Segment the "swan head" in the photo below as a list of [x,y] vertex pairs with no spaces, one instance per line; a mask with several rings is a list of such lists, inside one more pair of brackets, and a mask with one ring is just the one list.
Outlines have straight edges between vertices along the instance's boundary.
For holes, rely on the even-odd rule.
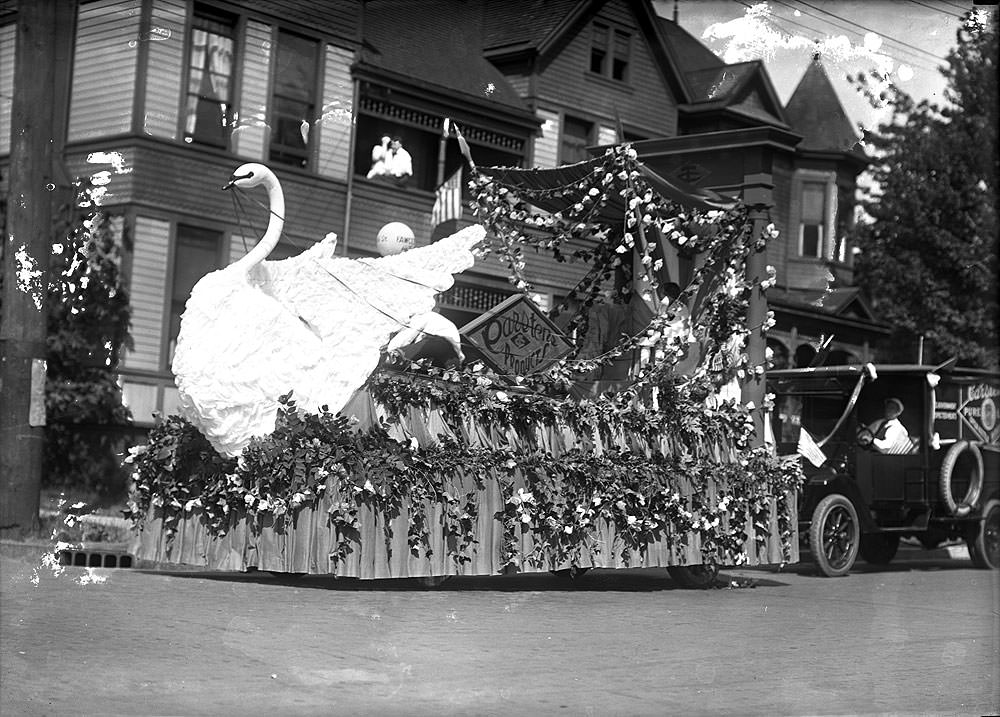
[[222,187],[226,190],[236,187],[247,189],[266,183],[273,180],[274,176],[272,171],[264,165],[257,163],[245,163],[237,168],[231,176],[227,184]]

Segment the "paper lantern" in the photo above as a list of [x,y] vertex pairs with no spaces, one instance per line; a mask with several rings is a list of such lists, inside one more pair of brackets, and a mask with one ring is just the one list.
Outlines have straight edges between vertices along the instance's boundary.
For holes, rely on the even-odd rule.
[[380,255],[385,256],[398,254],[415,247],[415,237],[413,232],[406,224],[399,222],[390,222],[380,229],[377,236],[376,247]]

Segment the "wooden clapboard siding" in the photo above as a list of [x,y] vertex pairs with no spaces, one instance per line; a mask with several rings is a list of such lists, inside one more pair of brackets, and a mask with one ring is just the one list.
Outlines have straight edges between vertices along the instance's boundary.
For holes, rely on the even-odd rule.
[[[223,152],[192,151],[187,145],[174,145],[146,140],[121,148],[128,173],[112,174],[109,188],[115,204],[129,203],[148,213],[176,216],[179,221],[214,227],[221,231],[238,231],[240,222],[231,191],[223,191],[222,187],[243,159]],[[328,232],[343,233],[346,184],[300,171],[279,167],[274,168],[282,187],[286,202],[286,221],[282,236],[298,246],[320,240]],[[239,194],[245,211],[244,222],[248,236],[262,234],[268,220],[267,195],[261,187]],[[72,176],[85,176],[108,166],[87,164],[87,153],[69,153],[67,163]],[[420,206],[426,203],[427,222],[434,197],[429,193],[420,193]]]
[[346,180],[350,166],[350,138],[353,115],[353,84],[350,68],[354,58],[354,52],[327,44],[325,56],[324,82],[321,114],[317,121],[319,131],[317,161],[317,171],[320,175]]
[[264,159],[268,132],[269,87],[272,59],[272,27],[256,21],[247,21],[243,43],[243,59],[241,73],[241,91],[238,103],[238,117],[235,124],[232,141],[233,151],[240,156],[260,161]]
[[570,113],[585,119],[597,117],[612,119],[617,111],[622,120],[631,126],[648,131],[651,136],[672,136],[676,134],[677,112],[676,101],[659,70],[632,13],[625,0],[612,0],[603,7],[596,17],[597,21],[610,24],[631,33],[631,47],[628,83],[613,81],[590,72],[591,23],[586,24],[542,70],[536,80],[538,102],[557,103]]
[[350,234],[347,238],[350,252],[375,254],[376,250],[376,238],[381,227],[390,222],[397,221],[406,224],[414,233],[417,247],[429,244],[431,231],[430,216],[434,201],[434,193],[414,190],[402,190],[383,183],[357,179],[353,186],[352,212]]
[[11,117],[15,63],[16,24],[0,25],[0,154],[8,154],[11,150]]
[[147,134],[168,139],[176,139],[178,135],[179,113],[182,100],[182,81],[184,74],[184,58],[187,3],[182,0],[157,0],[153,3],[148,60],[148,66],[146,72],[144,130]]
[[530,160],[530,166],[544,168],[550,168],[558,166],[559,142],[561,123],[561,118],[558,112],[547,109],[538,109],[536,113],[543,121],[541,127],[540,134],[534,138],[533,149],[533,154]]
[[81,5],[79,9],[73,71],[68,138],[71,142],[85,139],[126,133],[131,131],[140,38],[140,3],[136,0],[101,0]]
[[131,331],[133,349],[125,354],[122,365],[128,369],[161,370],[164,316],[167,288],[167,271],[171,230],[170,222],[138,215],[135,220],[134,243],[130,273]]
[[775,267],[777,271],[777,282],[782,285],[787,285],[787,276],[786,265],[797,245],[797,237],[792,237],[789,222],[789,208],[791,201],[792,170],[787,161],[784,166],[774,166],[772,175],[774,184],[773,193],[774,208],[770,217],[779,232],[778,238],[768,242],[766,252],[768,264]]

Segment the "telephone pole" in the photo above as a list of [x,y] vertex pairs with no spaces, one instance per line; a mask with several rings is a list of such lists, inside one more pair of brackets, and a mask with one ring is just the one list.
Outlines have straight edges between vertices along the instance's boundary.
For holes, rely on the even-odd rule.
[[11,153],[6,235],[3,239],[3,290],[0,317],[0,514],[0,536],[23,536],[38,531],[45,414],[45,370],[47,319],[46,301],[52,225],[54,114],[59,110],[55,103],[53,58],[56,50],[56,0],[19,0],[18,7],[11,126]]

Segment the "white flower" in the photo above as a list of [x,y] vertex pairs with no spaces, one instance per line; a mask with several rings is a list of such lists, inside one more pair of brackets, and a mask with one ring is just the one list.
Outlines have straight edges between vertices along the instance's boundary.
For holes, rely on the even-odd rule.
[[573,532],[573,527],[571,526],[565,526],[563,530],[564,530],[564,533],[568,534],[572,534]]
[[627,524],[630,526],[634,525],[637,521],[637,520],[636,516],[628,515],[626,516]]
[[362,489],[372,493],[376,492],[375,491],[374,487],[370,480],[371,479],[366,479]]

